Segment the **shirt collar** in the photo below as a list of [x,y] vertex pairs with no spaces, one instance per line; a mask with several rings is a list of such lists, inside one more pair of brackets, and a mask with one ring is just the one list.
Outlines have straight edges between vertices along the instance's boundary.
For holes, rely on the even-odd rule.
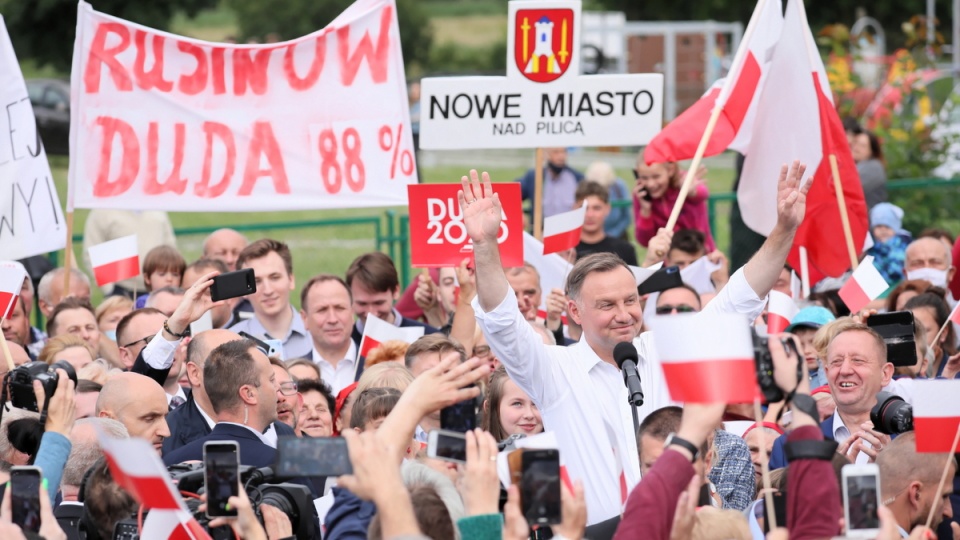
[[202,417],[205,421],[209,428],[212,430],[216,423],[203,409],[194,399],[194,404]]
[[[401,327],[403,317],[401,313],[393,306],[392,311],[394,318],[393,326],[397,327]],[[356,329],[360,332],[361,336],[364,332],[365,320],[358,319],[356,322]]]
[[174,397],[179,397],[186,401],[187,397],[182,387],[178,385],[176,393],[172,395],[170,394],[166,394],[168,406]]
[[249,323],[250,329],[254,335],[259,335],[271,339],[277,339],[284,343],[288,341],[294,332],[305,337],[307,334],[304,323],[298,312],[290,305],[293,316],[286,336],[270,336],[267,331],[259,319],[255,316],[251,318]]
[[844,430],[844,435],[847,436],[849,435],[849,430],[844,424],[842,419],[839,414],[839,410],[835,410],[833,417],[833,431],[834,439],[839,441],[838,435],[839,436],[841,430]]
[[[339,362],[346,362],[352,365],[354,364],[357,356],[357,345],[351,338],[348,350],[346,354]],[[315,346],[313,352],[313,358],[315,363],[324,362],[332,366],[332,363],[321,355]]]
[[220,424],[239,426],[244,428],[255,434],[259,440],[265,444],[269,445],[268,440],[264,436],[264,434],[257,431],[249,426],[242,424],[231,422],[220,422]]

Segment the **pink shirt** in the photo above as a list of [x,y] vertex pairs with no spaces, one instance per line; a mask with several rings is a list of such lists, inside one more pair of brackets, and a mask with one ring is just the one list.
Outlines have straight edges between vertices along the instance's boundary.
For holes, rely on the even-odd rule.
[[[634,194],[633,201],[635,224],[635,235],[638,243],[646,247],[651,239],[655,236],[659,228],[665,227],[673,207],[679,195],[679,189],[670,187],[661,198],[651,201],[652,209],[649,217],[642,217],[638,199]],[[712,236],[708,219],[707,202],[709,195],[708,189],[705,184],[700,184],[687,196],[679,215],[674,231],[685,229],[691,229],[698,230],[704,233],[706,238],[705,245],[707,253],[716,250],[716,245]]]

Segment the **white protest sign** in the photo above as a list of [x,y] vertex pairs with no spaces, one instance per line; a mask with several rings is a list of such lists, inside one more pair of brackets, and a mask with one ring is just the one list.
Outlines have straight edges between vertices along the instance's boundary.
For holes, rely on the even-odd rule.
[[508,3],[507,73],[505,77],[443,77],[422,79],[421,89],[420,146],[427,149],[502,148],[570,146],[638,145],[647,143],[662,128],[663,78],[662,74],[579,75],[581,5],[578,0],[545,1],[515,0]]
[[324,29],[292,41],[259,45],[210,43],[157,31],[94,11],[88,3],[80,2],[72,72],[70,201],[79,208],[126,208],[185,211],[267,211],[388,206],[406,203],[406,185],[417,182],[396,7],[393,0],[358,0]]
[[55,186],[37,128],[35,119],[22,74],[3,20],[0,15],[0,103],[4,107],[0,118],[0,218],[0,244],[3,258],[14,260],[62,249],[66,242],[65,224]]

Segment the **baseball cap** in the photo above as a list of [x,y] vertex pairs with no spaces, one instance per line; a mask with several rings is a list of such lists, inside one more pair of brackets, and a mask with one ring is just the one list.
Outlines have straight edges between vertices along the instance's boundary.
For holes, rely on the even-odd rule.
[[827,309],[820,306],[809,306],[800,310],[794,317],[785,331],[792,332],[799,328],[807,328],[818,329],[826,324],[835,320],[837,318]]

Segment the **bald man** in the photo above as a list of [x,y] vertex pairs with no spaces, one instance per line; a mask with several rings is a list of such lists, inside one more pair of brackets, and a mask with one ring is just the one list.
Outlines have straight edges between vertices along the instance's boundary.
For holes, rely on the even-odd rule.
[[[915,451],[916,437],[914,432],[907,432],[894,439],[879,452],[876,462],[880,470],[881,492],[886,499],[884,503],[895,515],[898,526],[904,531],[910,532],[915,526],[924,525],[931,508],[936,508],[931,526],[934,531],[944,519],[951,519],[953,515],[949,494],[954,490],[950,482],[946,483],[943,490],[938,493],[939,480],[946,462],[950,461],[948,479],[954,478],[956,471],[956,465],[951,455],[930,453],[919,454]],[[954,538],[960,533],[960,528],[953,523]]]
[[152,443],[157,452],[161,453],[162,443],[165,437],[169,437],[170,433],[165,417],[168,411],[166,394],[161,386],[151,378],[137,373],[125,372],[113,376],[104,384],[97,401],[96,416],[114,419],[122,423],[127,429],[131,438],[136,437],[145,439]]
[[945,242],[936,238],[924,237],[916,240],[908,245],[905,255],[904,268],[906,279],[911,280],[920,279],[928,281],[935,286],[945,288],[952,279],[956,271],[952,264],[951,247]]
[[56,268],[43,276],[39,283],[36,294],[40,310],[45,318],[49,318],[54,308],[58,304],[66,297],[73,297],[89,300],[91,295],[90,281],[86,274],[75,268],[71,269],[70,289],[68,294],[64,294],[63,287],[65,268]]
[[236,262],[240,252],[248,245],[248,240],[240,233],[232,229],[226,228],[222,228],[210,234],[203,242],[203,258],[209,258],[216,259],[224,262],[231,271],[236,269]]

